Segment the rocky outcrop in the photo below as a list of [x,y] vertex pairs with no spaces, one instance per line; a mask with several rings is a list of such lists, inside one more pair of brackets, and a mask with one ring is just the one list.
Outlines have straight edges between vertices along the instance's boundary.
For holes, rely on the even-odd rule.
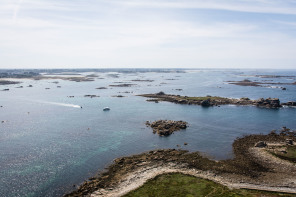
[[111,87],[130,87],[135,85],[137,84],[121,84],[117,85],[108,85]]
[[101,97],[98,95],[84,95],[84,97],[94,98],[97,97]]
[[120,95],[114,95],[111,97],[116,97],[121,98],[126,96]]
[[18,84],[22,82],[14,81],[4,80],[0,80],[0,85],[5,85]]
[[267,146],[266,142],[262,141],[260,141],[256,143],[254,147],[262,148]]
[[274,99],[270,98],[264,99],[265,98],[260,98],[260,99],[255,101],[254,104],[257,106],[261,107],[274,108],[278,108],[283,106],[280,104],[280,100],[277,98],[272,98]]
[[187,127],[187,122],[183,121],[179,121],[165,120],[160,120],[152,122],[147,121],[146,124],[148,126],[152,128],[153,129],[153,133],[156,133],[160,135],[161,136],[167,136],[171,134],[175,131],[177,131],[182,129],[186,129]]
[[206,107],[212,106],[211,105],[210,99],[206,99],[208,100],[204,100],[201,102],[201,106]]
[[152,94],[148,94],[138,95],[143,97],[152,98],[146,101],[154,101],[152,102],[161,101],[166,101],[178,104],[199,105],[206,107],[224,105],[253,105],[258,107],[271,108],[279,108],[283,106],[283,105],[290,106],[296,106],[296,102],[290,101],[286,103],[281,104],[279,99],[277,98],[266,98],[268,99],[261,98],[257,100],[252,100],[248,98],[244,97],[239,99],[229,98],[214,96],[210,96],[210,95],[203,97],[192,97],[176,95],[165,94],[164,92],[158,92],[160,93]]
[[286,139],[286,145],[294,145],[294,143],[292,139]]
[[136,80],[132,80],[130,81],[143,82],[153,82],[155,80],[147,80],[135,79]]
[[294,101],[289,101],[285,103],[282,103],[282,105],[289,106],[296,106],[296,102]]
[[145,101],[152,102],[158,103],[159,102],[158,99],[148,99]]
[[243,86],[261,86],[259,82],[254,82],[247,79],[240,81],[226,81],[230,84],[231,84]]

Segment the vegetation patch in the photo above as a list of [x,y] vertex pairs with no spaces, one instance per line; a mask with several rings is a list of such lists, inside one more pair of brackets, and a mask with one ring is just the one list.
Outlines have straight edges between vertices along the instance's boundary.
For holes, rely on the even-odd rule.
[[280,158],[281,159],[287,160],[292,162],[296,163],[296,146],[285,146],[281,147],[272,151],[267,151],[269,152],[275,156]]
[[187,98],[185,99],[196,101],[212,100],[218,100],[225,101],[229,101],[232,99],[222,97],[214,96],[208,96],[210,95],[203,97],[182,97],[183,99]]
[[147,182],[141,187],[131,192],[123,197],[155,197],[153,196],[170,197],[177,196],[179,197],[210,196],[214,197],[219,196],[223,197],[228,196],[246,196],[255,197],[260,196],[271,197],[280,196],[289,197],[294,195],[290,194],[270,192],[253,190],[239,189],[232,190],[220,184],[204,179],[199,178],[192,176],[179,173],[173,173],[167,174],[160,175],[151,180]]

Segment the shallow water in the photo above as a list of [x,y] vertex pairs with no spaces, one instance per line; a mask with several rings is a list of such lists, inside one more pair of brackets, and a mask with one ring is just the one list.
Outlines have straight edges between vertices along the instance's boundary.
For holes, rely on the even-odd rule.
[[[296,130],[295,113],[296,108],[267,109],[248,106],[227,106],[204,108],[199,106],[179,105],[166,102],[156,103],[146,102],[146,98],[134,96],[143,93],[155,93],[161,91],[167,93],[194,96],[212,95],[235,98],[248,97],[252,99],[257,99],[261,97],[277,97],[283,102],[296,99],[296,86],[285,85],[286,91],[277,88],[255,87],[245,87],[227,84],[227,80],[242,80],[247,78],[251,80],[266,80],[268,79],[248,76],[257,74],[296,75],[296,71],[278,70],[192,70],[185,73],[131,73],[127,74],[119,73],[119,78],[115,78],[109,73],[97,73],[101,79],[97,79],[92,82],[73,82],[61,80],[47,80],[38,81],[26,80],[21,85],[25,88],[14,88],[20,85],[0,86],[1,90],[8,87],[11,91],[0,91],[0,121],[4,121],[0,126],[0,196],[59,196],[73,189],[73,184],[79,184],[111,163],[114,158],[139,153],[153,149],[164,148],[175,148],[178,143],[182,148],[192,151],[200,151],[215,159],[224,159],[232,157],[232,145],[233,140],[244,135],[258,133],[267,133],[274,129],[280,129],[283,125]],[[160,137],[153,134],[151,130],[145,126],[145,121],[159,119],[182,120],[189,122],[188,129],[176,133],[168,137]],[[138,84],[133,87],[108,87],[116,82],[120,82]],[[272,78],[276,82],[294,82],[296,79],[278,78]],[[136,79],[150,79],[156,81],[150,82],[129,81]],[[97,98],[83,97],[88,94],[101,95]],[[122,98],[111,97],[118,94],[126,96]],[[101,109],[108,106],[110,111],[105,112]],[[107,87],[108,89],[94,89],[99,87]],[[180,87],[184,91],[177,91]],[[27,87],[30,83],[33,87]],[[56,81],[60,84],[51,83]],[[121,93],[127,91],[132,93]],[[188,145],[184,146],[185,141]]]

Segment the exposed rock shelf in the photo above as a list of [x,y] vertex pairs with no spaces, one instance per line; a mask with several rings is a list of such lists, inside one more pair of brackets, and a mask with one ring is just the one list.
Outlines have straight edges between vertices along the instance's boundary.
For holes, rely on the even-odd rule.
[[288,103],[283,103],[281,104],[279,99],[277,98],[266,98],[268,99],[261,98],[257,100],[252,100],[248,98],[242,98],[238,99],[221,97],[216,96],[196,97],[192,97],[166,94],[162,92],[158,92],[160,93],[152,94],[143,94],[138,96],[141,96],[149,98],[153,98],[146,101],[154,101],[152,102],[164,101],[171,102],[179,104],[198,105],[200,105],[206,107],[212,106],[227,105],[253,105],[258,107],[273,108],[279,108],[283,106],[283,105],[288,106],[296,106],[296,102],[292,101],[286,102]]
[[147,121],[146,124],[148,126],[152,128],[153,129],[153,133],[156,133],[161,136],[167,136],[171,134],[176,131],[187,128],[187,122],[183,121],[164,120],[156,120],[158,121],[151,122]]

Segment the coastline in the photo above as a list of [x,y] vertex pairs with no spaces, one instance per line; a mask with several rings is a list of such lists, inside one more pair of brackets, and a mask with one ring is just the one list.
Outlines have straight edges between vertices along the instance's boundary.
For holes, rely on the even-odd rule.
[[93,197],[106,196],[121,196],[143,185],[146,181],[155,177],[161,174],[168,173],[178,172],[214,181],[230,188],[240,189],[252,189],[279,192],[292,193],[296,193],[296,166],[286,161],[282,161],[268,153],[261,148],[253,147],[259,141],[265,140],[268,144],[283,143],[288,136],[270,134],[268,135],[252,135],[237,139],[233,144],[233,150],[235,155],[235,159],[217,161],[208,159],[207,157],[202,156],[197,152],[190,153],[188,151],[172,149],[151,151],[137,155],[115,159],[113,163],[108,167],[107,171],[96,177],[91,178],[89,182],[84,182],[78,189],[69,194],[64,195],[67,197],[74,196],[89,196]]

